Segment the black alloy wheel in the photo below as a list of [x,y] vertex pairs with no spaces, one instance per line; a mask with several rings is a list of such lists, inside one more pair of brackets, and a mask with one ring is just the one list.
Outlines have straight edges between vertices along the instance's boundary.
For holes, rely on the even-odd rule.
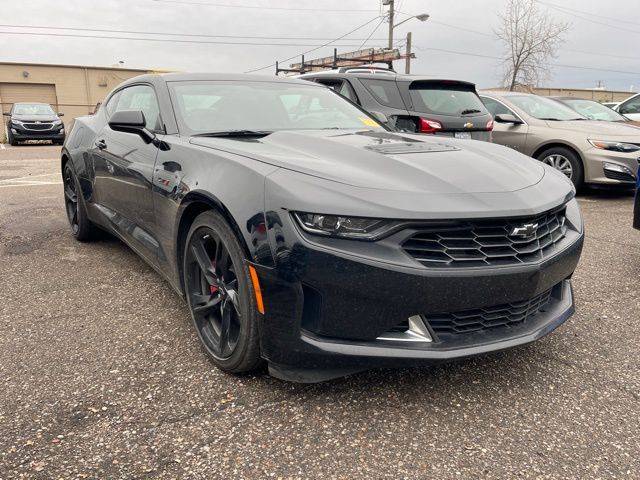
[[76,239],[80,241],[87,241],[94,237],[96,230],[92,222],[88,219],[77,179],[70,161],[65,164],[63,171],[63,180],[65,207],[69,223],[73,234]]
[[244,263],[244,254],[235,236],[222,217],[214,212],[206,212],[198,217],[192,226],[188,235],[184,255],[184,282],[186,296],[196,330],[203,346],[216,365],[223,370],[233,372],[241,372],[255,369],[260,362],[258,343],[257,321],[258,315],[253,289],[248,270]]

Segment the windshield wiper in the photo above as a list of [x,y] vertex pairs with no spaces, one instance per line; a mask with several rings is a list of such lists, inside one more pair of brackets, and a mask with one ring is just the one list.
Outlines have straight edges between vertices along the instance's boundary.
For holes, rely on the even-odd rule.
[[481,110],[477,109],[466,109],[461,112],[461,115],[463,115],[475,113],[481,113]]
[[243,130],[239,129],[235,130],[218,131],[195,134],[194,137],[257,137],[270,135],[274,131],[260,130]]
[[561,119],[550,117],[541,117],[543,118],[539,118],[540,120],[551,121],[562,121]]

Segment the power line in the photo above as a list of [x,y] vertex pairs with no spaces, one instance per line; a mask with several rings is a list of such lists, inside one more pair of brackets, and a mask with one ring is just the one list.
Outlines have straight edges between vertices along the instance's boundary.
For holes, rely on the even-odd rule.
[[[416,46],[414,47],[421,51],[435,51],[453,54],[497,60],[505,60],[501,57],[493,56],[481,54],[457,51],[432,47],[422,47]],[[621,70],[610,69],[581,66],[556,63],[551,63],[548,65],[557,67],[596,71],[618,73],[634,75],[640,75],[640,72],[625,71]]]
[[[339,40],[340,39],[333,40],[327,43],[321,44],[295,43],[280,43],[258,42],[211,41],[209,40],[186,40],[171,38],[173,39],[163,38],[110,36],[100,35],[87,35],[54,33],[26,32],[0,31],[0,34],[9,35],[38,36],[61,37],[80,38],[99,39],[122,40],[144,41],[149,42],[167,42],[176,43],[199,44],[234,45],[262,46],[305,47],[318,47],[310,51],[324,47]],[[339,47],[357,47],[359,44],[340,44]]]
[[[111,33],[117,33],[143,35],[158,35],[178,37],[222,38],[245,39],[289,40],[298,40],[321,41],[331,40],[331,37],[281,37],[261,36],[239,35],[222,35],[204,34],[182,33],[147,31],[120,30],[74,27],[41,26],[31,25],[22,25],[0,24],[0,28],[17,28],[36,29],[72,31]],[[352,41],[371,40],[370,36],[366,39],[360,38],[351,38],[346,40]],[[375,40],[387,40],[384,38],[376,38]]]
[[[333,40],[315,48],[308,50],[283,60],[279,60],[279,62],[286,62],[291,60],[299,56],[307,54],[320,49],[329,45],[365,27],[371,23],[379,18],[379,16],[376,16],[371,19],[363,24],[355,28],[349,32]],[[249,70],[243,73],[252,73],[276,66],[276,62],[273,63],[262,67]]]
[[637,25],[638,21],[632,21],[624,20],[616,18],[604,16],[600,14],[592,13],[572,8],[559,5],[544,1],[538,0],[538,3],[551,7],[556,7],[576,13],[580,13],[600,19],[605,19],[610,20],[621,23],[625,23],[635,25]]
[[269,5],[270,6],[248,5],[238,5],[195,1],[179,0],[150,0],[156,3],[165,3],[213,7],[232,8],[247,9],[274,10],[297,11],[322,12],[337,12],[341,13],[350,12],[377,12],[377,10],[369,9],[339,9],[317,8],[313,7],[309,8],[301,7],[277,7]]
[[586,21],[599,25],[604,26],[615,29],[618,31],[623,31],[632,33],[636,34],[640,34],[640,31],[626,28],[596,20],[583,16],[570,10],[563,7],[558,6],[544,2],[538,0],[540,4],[544,5],[550,8],[566,15],[569,15],[573,18],[579,18]]
[[378,23],[371,33],[362,43],[358,48],[358,50],[362,49],[362,48],[371,38],[382,24],[384,22],[384,18],[381,18],[380,22]]

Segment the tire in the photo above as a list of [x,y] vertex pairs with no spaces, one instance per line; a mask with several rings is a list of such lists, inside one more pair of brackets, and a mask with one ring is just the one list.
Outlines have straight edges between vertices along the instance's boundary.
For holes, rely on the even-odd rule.
[[14,138],[10,132],[8,134],[8,143],[12,146],[16,146],[18,145],[18,141]]
[[259,346],[259,323],[260,315],[249,270],[245,262],[246,256],[233,231],[222,215],[214,211],[207,211],[196,217],[187,235],[182,261],[185,295],[195,329],[202,346],[214,364],[223,371],[234,373],[248,372],[257,369],[262,363]]
[[568,176],[578,191],[583,186],[584,180],[584,170],[582,162],[578,155],[571,149],[564,147],[552,147],[540,153],[537,157],[537,159]]
[[89,220],[86,212],[86,208],[78,180],[72,165],[71,161],[67,161],[63,168],[63,179],[65,202],[65,208],[72,233],[77,241],[88,241],[94,238],[97,230],[93,223]]

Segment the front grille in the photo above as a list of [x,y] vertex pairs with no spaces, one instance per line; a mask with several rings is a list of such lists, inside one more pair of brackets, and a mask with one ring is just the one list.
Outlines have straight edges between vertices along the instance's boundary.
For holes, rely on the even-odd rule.
[[36,130],[40,131],[45,130],[49,130],[53,127],[53,123],[24,123],[23,125],[25,129],[32,130]]
[[[554,251],[556,246],[566,235],[565,208],[532,217],[489,220],[473,220],[457,222],[454,224],[438,225],[418,231],[402,244],[403,249],[416,260],[426,267],[443,268],[514,265],[539,261],[547,257]],[[530,230],[520,236],[514,235],[514,230],[529,225]]]
[[626,182],[636,182],[636,178],[630,173],[622,172],[612,170],[604,169],[605,177],[611,179]]
[[467,310],[451,313],[432,314],[424,316],[435,334],[462,334],[503,327],[511,327],[522,324],[544,310],[551,299],[551,289],[528,300],[478,309]]

